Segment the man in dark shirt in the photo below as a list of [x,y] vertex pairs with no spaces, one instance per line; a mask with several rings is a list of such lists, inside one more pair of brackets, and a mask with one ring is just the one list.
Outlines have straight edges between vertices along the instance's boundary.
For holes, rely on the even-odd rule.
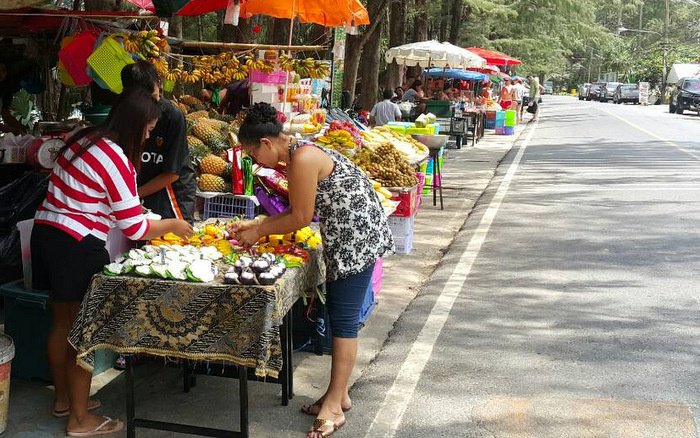
[[159,79],[156,69],[147,61],[139,61],[125,67],[122,71],[121,76],[124,89],[141,88],[151,92],[161,105],[162,115],[151,134],[145,145],[138,173],[138,192],[146,207],[165,218],[180,218],[192,223],[195,203],[196,182],[194,170],[191,166],[186,138],[185,122],[183,114],[169,101],[160,97]]
[[14,95],[21,88],[18,80],[5,63],[0,63],[0,115],[2,118],[2,123],[0,123],[0,132],[10,132],[16,134],[21,134],[26,133],[26,130],[16,118],[12,115],[10,110]]
[[222,114],[236,115],[244,108],[250,105],[249,89],[250,85],[248,78],[244,80],[235,82],[226,87],[225,92],[221,98],[220,106]]

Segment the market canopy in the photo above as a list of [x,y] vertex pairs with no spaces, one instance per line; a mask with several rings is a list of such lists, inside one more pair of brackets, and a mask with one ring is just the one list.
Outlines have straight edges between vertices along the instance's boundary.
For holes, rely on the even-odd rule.
[[500,66],[517,65],[522,64],[522,61],[505,54],[497,51],[489,50],[477,47],[469,47],[466,49],[480,56],[486,60],[488,64]]
[[385,57],[387,63],[395,62],[400,65],[427,67],[450,67],[454,68],[483,67],[486,65],[486,61],[481,57],[467,50],[453,45],[449,43],[441,43],[435,40],[417,42],[391,48],[387,50]]
[[429,77],[434,78],[440,78],[442,77],[452,79],[464,80],[479,81],[487,79],[487,75],[481,73],[459,69],[447,69],[433,68],[425,71],[424,74]]
[[[296,19],[305,23],[313,23],[325,26],[366,25],[370,23],[367,11],[359,0],[278,0],[273,2],[268,0],[240,0],[240,16],[246,18],[256,15],[264,15],[277,18]],[[191,0],[176,14],[187,16],[197,16],[219,10],[226,9],[229,5],[229,0]]]

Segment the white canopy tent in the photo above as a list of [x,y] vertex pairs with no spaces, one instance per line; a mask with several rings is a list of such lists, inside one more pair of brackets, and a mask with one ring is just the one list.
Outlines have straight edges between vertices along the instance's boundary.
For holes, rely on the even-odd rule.
[[446,42],[442,43],[435,40],[417,42],[391,48],[386,51],[385,58],[387,63],[395,62],[400,65],[413,66],[417,66],[425,68],[432,67],[449,68],[481,68],[486,66],[486,60],[475,54],[465,49],[458,47]]
[[669,73],[667,77],[667,84],[676,84],[681,78],[699,76],[700,74],[700,64],[682,64],[673,64]]

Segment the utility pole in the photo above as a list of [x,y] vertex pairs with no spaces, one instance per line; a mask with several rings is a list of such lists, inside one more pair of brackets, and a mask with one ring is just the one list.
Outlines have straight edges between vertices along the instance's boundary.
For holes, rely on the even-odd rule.
[[666,95],[667,77],[668,63],[669,31],[670,13],[669,0],[665,0],[665,13],[664,30],[663,53],[663,75],[662,79],[661,100],[661,104],[666,103]]
[[588,67],[588,83],[591,83],[591,71],[593,54],[593,50],[591,47],[590,50],[589,60]]

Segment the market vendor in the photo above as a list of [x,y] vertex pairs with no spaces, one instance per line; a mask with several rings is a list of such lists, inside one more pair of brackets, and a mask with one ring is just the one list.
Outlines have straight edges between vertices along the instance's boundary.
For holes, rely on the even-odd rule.
[[222,92],[220,102],[221,113],[235,116],[245,108],[250,107],[250,83],[248,79],[237,81],[227,86]]
[[505,79],[504,84],[500,91],[499,96],[499,103],[504,111],[512,108],[516,99],[515,90],[511,84],[510,79]]
[[103,435],[122,430],[123,422],[88,412],[101,406],[98,400],[89,400],[92,373],[77,365],[77,353],[67,339],[94,274],[99,273],[110,260],[105,246],[108,232],[115,225],[131,240],[146,240],[171,232],[184,237],[192,235],[192,226],[185,221],[176,219],[147,220],[142,212],[135,184],[143,145],[161,114],[161,108],[148,91],[133,89],[122,93],[104,124],[79,131],[66,141],[66,145],[59,154],[51,175],[46,198],[36,212],[31,238],[33,289],[49,291],[52,324],[47,340],[47,355],[54,387],[53,416],[67,418],[66,431],[69,436],[88,436]]
[[169,101],[160,96],[160,79],[154,66],[146,61],[139,61],[123,68],[121,75],[124,90],[143,89],[152,94],[161,107],[162,115],[146,143],[141,158],[141,168],[138,181],[138,194],[143,200],[144,206],[164,218],[179,218],[192,223],[195,205],[196,183],[194,170],[191,166],[186,138],[185,123],[184,117],[180,110]]
[[239,131],[239,139],[246,153],[262,166],[273,168],[280,162],[287,164],[290,209],[278,215],[252,221],[234,222],[229,229],[243,245],[252,246],[264,235],[288,233],[309,225],[316,210],[320,220],[327,285],[326,303],[332,334],[332,367],[331,380],[325,394],[316,402],[303,408],[304,413],[317,417],[306,438],[316,438],[328,436],[346,423],[344,412],[352,407],[348,392],[348,381],[356,360],[360,310],[370,283],[375,261],[393,250],[393,240],[386,216],[369,179],[348,159],[336,151],[301,141],[284,134],[275,109],[267,103],[257,103],[249,111]]

